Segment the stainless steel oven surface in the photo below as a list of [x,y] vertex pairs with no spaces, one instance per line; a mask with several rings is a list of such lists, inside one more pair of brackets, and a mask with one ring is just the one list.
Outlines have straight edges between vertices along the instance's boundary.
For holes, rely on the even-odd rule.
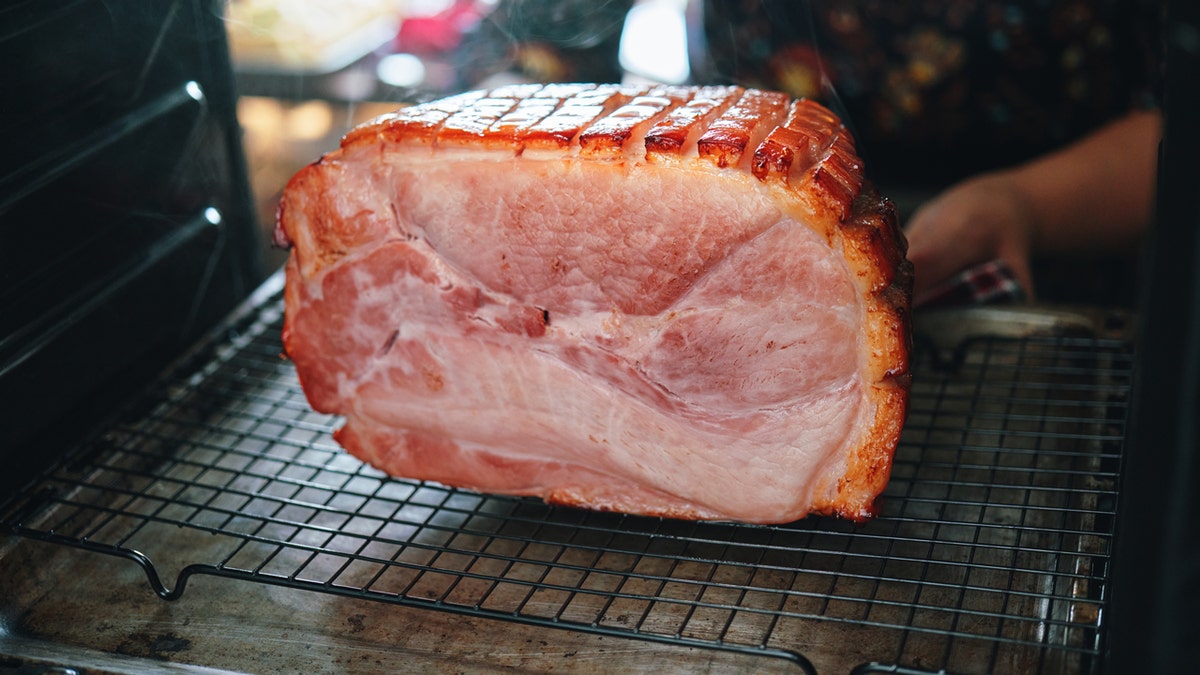
[[1141,303],[1133,312],[1104,306],[963,308],[918,313],[909,415],[879,516],[862,525],[820,516],[780,527],[694,522],[584,511],[387,477],[344,453],[330,437],[340,420],[312,411],[281,348],[282,274],[266,274],[235,105],[237,97],[221,3],[181,0],[165,3],[17,2],[0,11],[2,66],[30,99],[22,109],[5,108],[1,133],[10,146],[0,180],[0,460],[0,671],[23,672],[776,672],[874,674],[1178,672],[1188,662],[1197,594],[1192,509],[1197,371],[1198,218],[1194,196],[1200,18],[1191,6],[1168,6],[1168,72],[1159,210]]

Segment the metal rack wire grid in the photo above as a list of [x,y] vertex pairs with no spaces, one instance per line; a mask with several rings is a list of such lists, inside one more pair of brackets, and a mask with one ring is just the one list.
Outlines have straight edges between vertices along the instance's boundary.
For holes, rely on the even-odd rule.
[[276,296],[259,305],[164,379],[123,419],[73,453],[0,511],[9,532],[135,559],[163,598],[178,598],[192,573],[210,574],[561,628],[750,652],[790,659],[803,671],[815,672],[834,647],[864,673],[905,669],[954,672],[1097,672],[1125,411],[1132,372],[1131,349],[1123,342],[1072,338],[969,341],[951,355],[918,349],[910,412],[880,516],[862,525],[821,517],[776,527],[674,521],[550,507],[536,500],[482,495],[426,483],[390,479],[342,452],[329,436],[339,420],[311,411],[278,344],[282,305]]

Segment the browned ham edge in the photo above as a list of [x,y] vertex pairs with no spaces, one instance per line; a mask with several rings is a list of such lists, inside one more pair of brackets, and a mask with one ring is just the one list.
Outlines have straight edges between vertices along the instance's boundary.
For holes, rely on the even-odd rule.
[[746,88],[553,84],[500,87],[406,107],[353,129],[333,152],[301,171],[288,184],[280,204],[275,242],[289,246],[284,343],[312,407],[347,418],[336,438],[348,451],[392,475],[435,481],[482,491],[537,496],[553,503],[666,517],[776,523],[822,513],[861,521],[876,513],[908,407],[911,271],[894,207],[868,184],[852,138],[834,114],[814,102]]

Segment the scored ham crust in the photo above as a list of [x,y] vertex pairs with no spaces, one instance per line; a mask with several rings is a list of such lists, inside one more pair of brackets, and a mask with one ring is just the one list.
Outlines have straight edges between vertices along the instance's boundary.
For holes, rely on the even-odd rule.
[[867,519],[886,484],[906,412],[909,384],[911,269],[893,206],[867,185],[852,139],[835,115],[814,102],[741,87],[635,87],[579,84],[514,86],[468,93],[401,109],[353,129],[334,150],[293,177],[281,200],[275,241],[292,249],[286,270],[284,345],[313,409],[346,417],[335,437],[350,453],[390,474],[488,492],[536,496],[552,503],[665,517],[782,523],[817,513]]

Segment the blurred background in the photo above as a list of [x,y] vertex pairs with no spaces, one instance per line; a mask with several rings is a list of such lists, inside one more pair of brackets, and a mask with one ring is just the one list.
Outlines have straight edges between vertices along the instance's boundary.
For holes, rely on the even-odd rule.
[[[689,80],[687,0],[566,0],[562,2],[479,0],[344,0],[335,4],[322,0],[230,0],[225,10],[239,100],[238,110],[263,241],[268,242],[279,194],[292,174],[338,144],[340,137],[353,126],[402,105],[459,91],[521,81],[566,81],[683,83]],[[282,264],[286,252],[268,247],[265,252],[269,269]]]
[[[296,171],[331,149],[351,127],[397,107],[471,89],[523,82],[602,82],[688,84],[739,84],[814,98],[833,109],[851,129],[872,181],[897,205],[902,223],[926,200],[965,177],[1017,164],[1060,147],[1132,108],[1154,105],[1159,58],[1156,10],[1122,0],[1057,0],[1053,3],[1005,2],[888,3],[883,0],[846,0],[814,3],[785,0],[342,0],[226,0],[224,8],[238,93],[238,112],[268,270],[283,264],[285,253],[270,246],[276,204],[283,186]],[[1102,256],[1039,256],[1033,263],[1044,300],[1070,303],[1099,301],[1129,307],[1134,303],[1136,264],[1132,251]]]

